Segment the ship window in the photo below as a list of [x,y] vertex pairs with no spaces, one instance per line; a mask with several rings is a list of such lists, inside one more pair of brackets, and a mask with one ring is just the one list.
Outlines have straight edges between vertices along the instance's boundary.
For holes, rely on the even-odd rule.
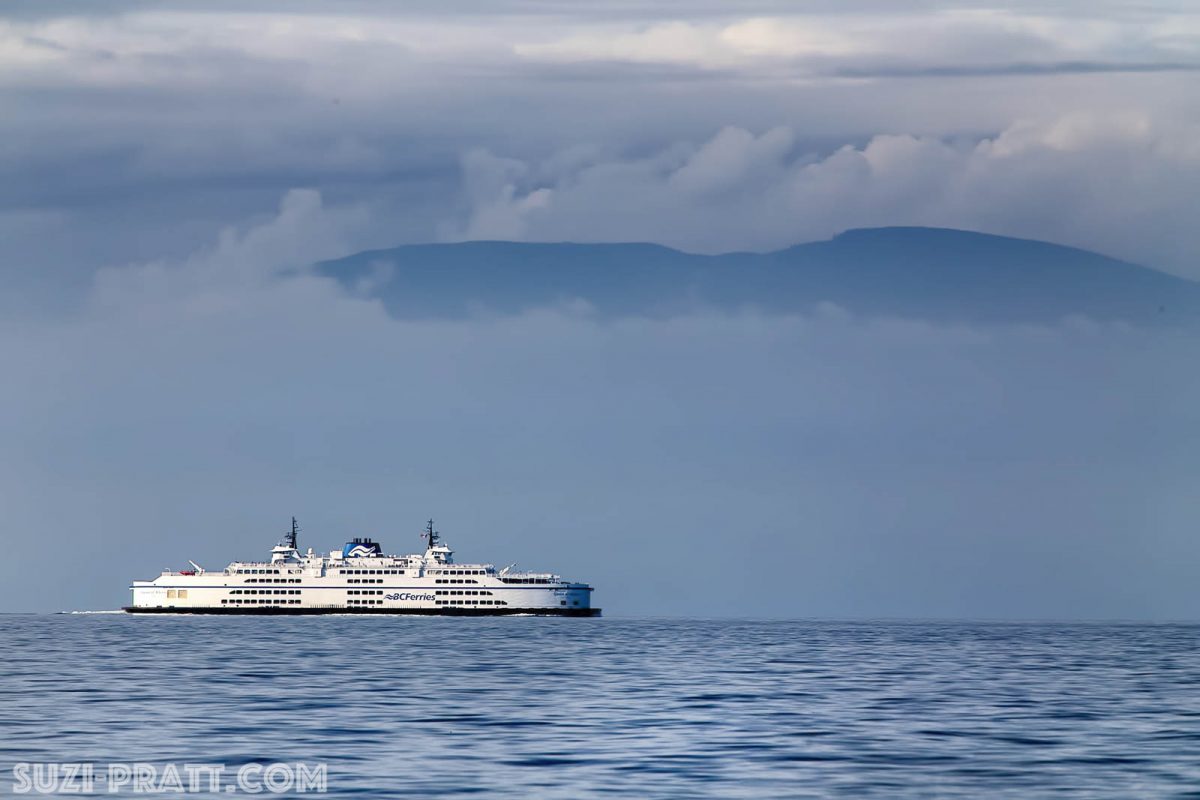
[[176,597],[176,590],[172,589],[168,589],[167,592],[167,597],[168,599],[172,599]]
[[188,595],[188,589],[179,589],[178,592],[178,598],[182,599],[186,599]]

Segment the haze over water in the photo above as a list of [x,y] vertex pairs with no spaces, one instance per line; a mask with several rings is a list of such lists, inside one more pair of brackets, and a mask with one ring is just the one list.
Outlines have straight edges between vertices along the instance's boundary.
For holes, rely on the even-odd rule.
[[48,761],[183,763],[327,762],[329,797],[694,798],[895,797],[1193,797],[1200,782],[1200,625],[1108,624],[493,618],[138,618],[115,615],[15,616],[0,621],[0,787],[9,792],[12,763]]

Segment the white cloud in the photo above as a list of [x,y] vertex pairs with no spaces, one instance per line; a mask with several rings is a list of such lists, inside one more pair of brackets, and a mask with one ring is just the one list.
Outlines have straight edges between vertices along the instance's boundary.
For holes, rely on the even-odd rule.
[[[1118,117],[1073,116],[1018,123],[995,136],[971,144],[929,136],[877,135],[861,147],[845,146],[821,158],[795,150],[796,132],[782,127],[759,135],[729,127],[698,147],[679,144],[648,157],[578,163],[559,171],[476,153],[462,163],[473,204],[468,222],[456,232],[464,239],[498,235],[535,240],[658,241],[684,249],[710,252],[778,248],[801,241],[825,238],[847,228],[905,224],[966,228],[1077,245],[1197,276],[1191,257],[1200,243],[1194,226],[1178,224],[1181,210],[1200,206],[1200,159],[1195,144],[1200,127],[1161,127],[1145,116],[1133,113]],[[494,186],[480,177],[490,163],[504,163],[506,178]]]
[[945,9],[927,13],[813,14],[714,20],[594,24],[562,38],[515,44],[515,52],[522,57],[556,62],[591,61],[685,64],[705,69],[776,69],[785,63],[801,74],[836,75],[842,72],[883,75],[899,70],[991,68],[1000,71],[1013,64],[1055,64],[1093,60],[1120,63],[1149,63],[1197,54],[1197,41],[1185,18],[1168,25],[1157,14],[1134,20],[1064,14],[1048,9],[1038,14],[990,9]]

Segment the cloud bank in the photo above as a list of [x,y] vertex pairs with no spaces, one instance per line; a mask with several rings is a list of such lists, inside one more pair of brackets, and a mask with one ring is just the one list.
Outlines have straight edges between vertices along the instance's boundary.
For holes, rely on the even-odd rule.
[[953,227],[1056,241],[1194,272],[1191,255],[1200,245],[1200,234],[1179,224],[1182,212],[1200,207],[1200,127],[1159,129],[1145,116],[1129,115],[1123,118],[1063,117],[1048,123],[1021,123],[975,143],[909,135],[878,135],[860,147],[847,145],[826,156],[802,150],[796,131],[782,126],[759,134],[730,126],[698,146],[681,142],[642,158],[609,160],[578,152],[532,164],[475,150],[462,159],[472,209],[465,227],[445,231],[450,238],[491,239],[655,241],[687,250],[716,253],[744,249],[779,249],[794,243],[827,238],[852,226],[906,225]]
[[[440,6],[354,2],[336,7],[293,0],[273,4],[104,2],[12,8],[0,22],[0,268],[6,313],[81,300],[94,271],[104,266],[188,257],[223,227],[268,219],[279,196],[297,185],[318,188],[331,206],[360,206],[372,219],[346,247],[377,247],[491,231],[591,239],[640,238],[701,250],[775,247],[849,227],[915,221],[1046,238],[1193,275],[1194,152],[1185,153],[1200,121],[1193,69],[1200,63],[1200,23],[1195,13],[1168,3],[1015,5],[1002,12],[974,3],[817,3],[799,12],[788,3],[696,4],[505,3]],[[668,206],[659,227],[632,214]],[[1065,129],[1077,142],[1053,141]],[[996,146],[1021,150],[1001,158]]]

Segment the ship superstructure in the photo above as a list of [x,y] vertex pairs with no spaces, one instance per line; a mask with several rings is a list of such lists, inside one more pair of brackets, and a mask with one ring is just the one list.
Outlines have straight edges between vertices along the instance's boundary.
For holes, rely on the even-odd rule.
[[233,562],[221,571],[208,571],[193,562],[190,570],[164,570],[156,579],[132,582],[133,603],[123,610],[135,613],[290,614],[363,613],[458,615],[534,614],[572,616],[598,616],[601,610],[591,607],[592,586],[564,580],[556,574],[496,569],[492,564],[458,564],[429,519],[423,535],[426,547],[422,555],[386,555],[372,538],[353,538],[340,549],[321,555],[310,548],[302,554],[298,545],[299,528],[293,517],[291,529],[271,551],[269,562]]

